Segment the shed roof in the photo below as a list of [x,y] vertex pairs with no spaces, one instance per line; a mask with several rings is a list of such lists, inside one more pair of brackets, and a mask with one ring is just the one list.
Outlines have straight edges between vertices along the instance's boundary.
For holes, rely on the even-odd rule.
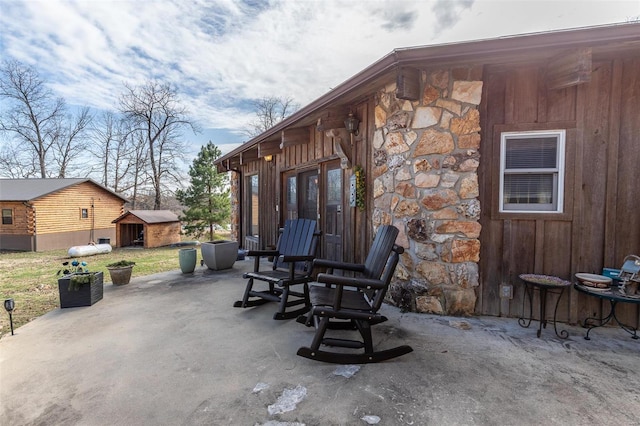
[[81,183],[88,182],[108,192],[126,202],[129,200],[88,178],[33,178],[31,179],[0,179],[0,201],[31,201]]
[[111,222],[116,223],[128,216],[132,215],[138,218],[144,222],[148,224],[157,223],[176,222],[180,221],[178,216],[174,213],[168,210],[132,210],[125,213],[116,219]]

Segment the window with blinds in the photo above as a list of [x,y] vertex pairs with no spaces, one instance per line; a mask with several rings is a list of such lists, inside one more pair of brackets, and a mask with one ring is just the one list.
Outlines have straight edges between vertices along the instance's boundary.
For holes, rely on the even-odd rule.
[[565,130],[555,130],[553,131],[507,132],[501,133],[501,150],[500,199],[500,212],[544,212],[561,213],[563,206],[563,192]]

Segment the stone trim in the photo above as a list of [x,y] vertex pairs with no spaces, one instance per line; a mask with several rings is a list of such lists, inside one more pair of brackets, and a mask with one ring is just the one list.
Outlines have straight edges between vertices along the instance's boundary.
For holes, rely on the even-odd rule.
[[452,315],[473,315],[476,299],[475,289],[479,284],[478,264],[480,252],[480,209],[477,168],[479,164],[480,126],[479,106],[482,92],[481,70],[476,67],[460,67],[453,69],[424,70],[421,76],[422,98],[414,102],[395,98],[395,85],[390,85],[377,92],[374,112],[375,130],[373,141],[373,205],[372,220],[375,228],[383,224],[392,224],[399,228],[398,243],[407,249],[398,266],[389,296],[391,302],[407,310]]

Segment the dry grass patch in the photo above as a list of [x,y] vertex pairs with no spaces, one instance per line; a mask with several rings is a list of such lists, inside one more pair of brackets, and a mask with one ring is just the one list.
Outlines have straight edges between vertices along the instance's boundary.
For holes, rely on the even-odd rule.
[[[8,298],[14,298],[16,307],[13,315],[14,329],[54,309],[59,308],[59,299],[56,273],[62,268],[62,262],[70,259],[65,249],[45,252],[6,252],[0,253],[0,300],[3,301]],[[121,260],[135,261],[132,277],[142,276],[179,269],[178,256],[178,247],[165,247],[152,249],[132,248],[115,249],[110,253],[76,258],[87,263],[90,271],[103,271],[106,280],[110,279],[105,265]],[[10,332],[9,315],[1,308],[0,317],[0,337]]]

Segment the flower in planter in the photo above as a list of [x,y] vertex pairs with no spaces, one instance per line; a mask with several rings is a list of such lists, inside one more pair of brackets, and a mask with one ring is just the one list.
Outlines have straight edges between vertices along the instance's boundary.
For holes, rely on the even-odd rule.
[[94,274],[89,272],[89,270],[87,262],[75,259],[71,261],[66,261],[62,263],[62,269],[58,270],[56,275],[58,276],[62,274],[64,276],[71,275],[69,282],[69,291],[77,291],[82,284],[92,283],[94,280]]
[[62,263],[63,268],[59,270],[56,275],[68,275],[76,273],[89,272],[88,266],[87,262],[83,261],[79,261],[75,259],[71,261],[66,261]]

